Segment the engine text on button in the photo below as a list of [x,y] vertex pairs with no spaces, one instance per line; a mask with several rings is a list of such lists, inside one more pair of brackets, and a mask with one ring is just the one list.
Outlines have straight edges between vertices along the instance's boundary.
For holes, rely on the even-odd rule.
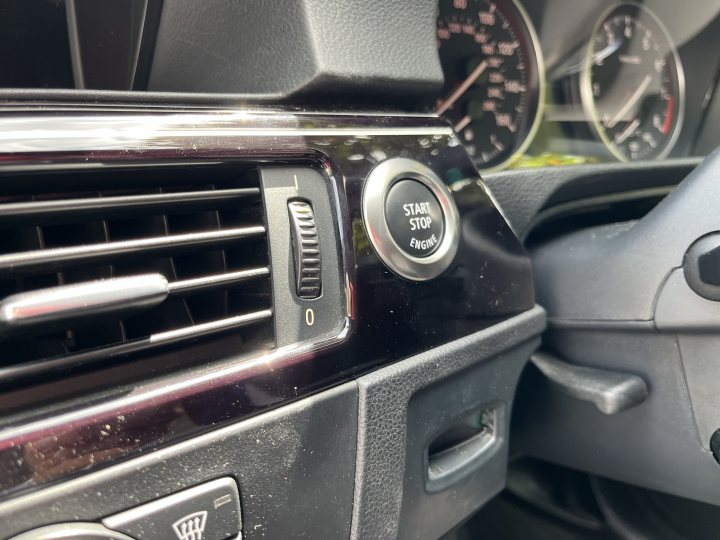
[[413,236],[410,243],[410,247],[424,251],[429,249],[434,248],[439,241],[433,233],[430,238],[423,240],[419,240],[414,237]]

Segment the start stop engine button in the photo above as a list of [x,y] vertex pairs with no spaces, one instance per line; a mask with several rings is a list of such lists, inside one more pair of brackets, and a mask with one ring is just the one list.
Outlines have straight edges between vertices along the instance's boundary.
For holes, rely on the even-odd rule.
[[402,250],[414,257],[427,257],[437,250],[442,240],[445,226],[442,208],[438,200],[429,188],[420,182],[412,179],[402,179],[394,184],[390,189],[385,200],[385,215],[389,231],[393,239]]
[[425,281],[436,278],[450,267],[458,250],[460,239],[460,218],[453,196],[447,186],[433,170],[421,163],[410,159],[397,157],[388,159],[377,164],[369,174],[363,190],[362,201],[362,212],[369,239],[378,256],[388,268],[403,278],[416,281]]

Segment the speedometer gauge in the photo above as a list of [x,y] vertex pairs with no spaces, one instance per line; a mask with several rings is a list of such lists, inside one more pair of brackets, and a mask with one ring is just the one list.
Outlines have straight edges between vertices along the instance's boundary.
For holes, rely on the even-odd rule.
[[450,120],[458,136],[481,170],[500,168],[521,155],[531,140],[539,121],[539,110],[543,101],[543,88],[542,63],[534,30],[521,7],[512,0],[440,0],[437,30],[439,53],[445,77],[445,83],[436,111]]
[[617,158],[624,161],[665,157],[672,148],[677,138],[682,121],[684,106],[684,81],[682,68],[675,48],[667,31],[657,17],[646,8],[632,1],[615,6],[603,16],[593,32],[581,81],[581,96],[585,107],[599,138]]

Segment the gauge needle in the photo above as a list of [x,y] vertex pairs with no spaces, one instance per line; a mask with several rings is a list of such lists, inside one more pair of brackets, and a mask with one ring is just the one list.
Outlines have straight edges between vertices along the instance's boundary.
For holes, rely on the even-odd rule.
[[640,124],[640,120],[636,118],[633,122],[628,125],[613,141],[616,144],[622,144],[634,131]]
[[644,93],[652,80],[652,76],[648,74],[643,80],[633,93],[607,124],[606,128],[613,128],[634,106]]
[[483,60],[471,73],[452,93],[445,101],[439,103],[436,112],[438,115],[442,114],[450,108],[468,89],[480,76],[484,72],[487,67],[487,61]]
[[457,132],[461,131],[463,129],[472,121],[472,117],[469,115],[465,115],[454,127],[454,131]]
[[592,55],[591,62],[594,64],[601,64],[605,59],[611,55],[620,48],[623,42],[621,39],[616,39],[611,42],[604,48],[597,52]]

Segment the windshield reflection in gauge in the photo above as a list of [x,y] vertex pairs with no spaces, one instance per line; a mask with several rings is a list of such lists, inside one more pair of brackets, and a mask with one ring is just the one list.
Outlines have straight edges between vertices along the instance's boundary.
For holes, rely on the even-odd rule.
[[543,100],[543,86],[542,63],[534,30],[521,7],[511,0],[440,0],[437,30],[439,53],[445,77],[445,83],[436,111],[450,120],[457,134],[480,169],[485,170],[501,168],[520,156],[530,142],[540,119],[539,111]]
[[676,50],[667,31],[657,17],[646,8],[633,2],[627,2],[614,7],[601,18],[592,35],[581,83],[581,96],[596,133],[614,156],[623,161],[666,157],[676,141],[684,111],[684,81],[682,69]]

